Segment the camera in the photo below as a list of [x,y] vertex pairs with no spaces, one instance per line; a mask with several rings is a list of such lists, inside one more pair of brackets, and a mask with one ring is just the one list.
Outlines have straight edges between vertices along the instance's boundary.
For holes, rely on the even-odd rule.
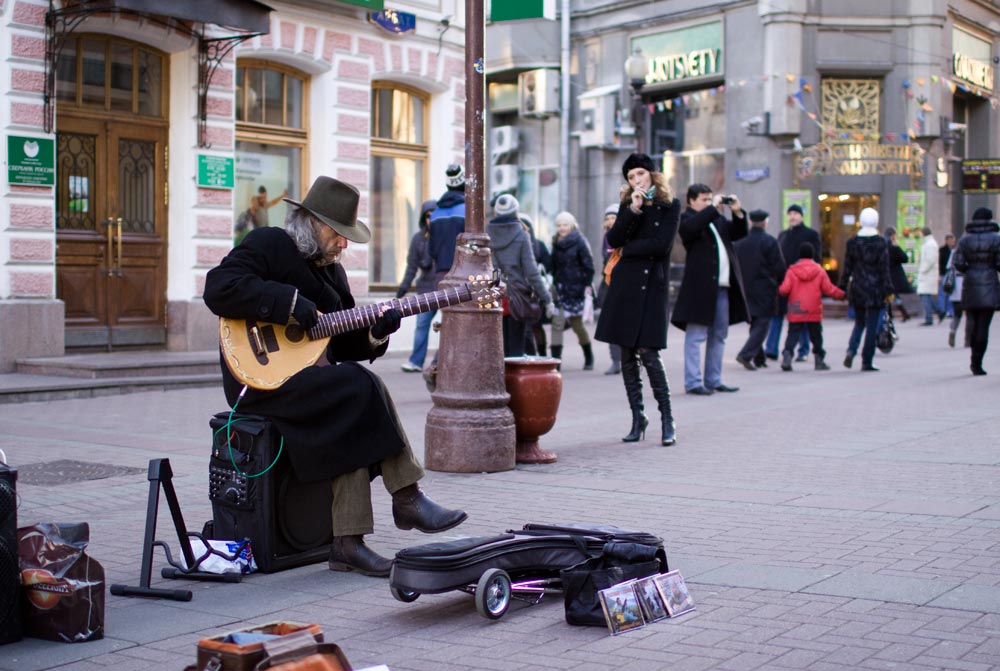
[[720,199],[721,204],[728,205],[732,204],[734,202],[734,198],[731,196],[724,196]]

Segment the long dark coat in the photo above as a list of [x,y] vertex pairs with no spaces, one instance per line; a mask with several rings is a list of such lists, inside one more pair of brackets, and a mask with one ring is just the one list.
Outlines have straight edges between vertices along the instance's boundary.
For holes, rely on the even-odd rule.
[[762,228],[752,227],[747,236],[734,245],[739,262],[745,289],[749,313],[752,318],[768,318],[777,314],[777,290],[784,277],[786,269],[777,241]]
[[1000,309],[1000,284],[996,275],[1000,268],[1000,235],[996,222],[975,221],[968,224],[956,247],[954,262],[955,269],[964,274],[961,304],[963,309]]
[[571,315],[579,315],[583,312],[586,288],[592,285],[595,270],[592,253],[589,244],[579,231],[574,229],[564,238],[554,236],[552,247],[552,265],[557,297],[556,304]]
[[[332,337],[326,351],[331,366],[307,366],[274,391],[248,389],[244,398],[237,400],[242,386],[231,374],[224,362],[222,368],[225,394],[231,406],[238,403],[237,412],[264,415],[273,421],[284,438],[284,444],[298,479],[305,481],[324,480],[371,465],[399,452],[407,441],[400,431],[393,404],[380,378],[356,361],[371,360],[386,353],[387,343],[373,350],[367,328]],[[355,307],[344,269],[338,264],[320,267],[302,257],[288,234],[283,229],[271,227],[254,230],[207,275],[203,299],[216,316],[288,324],[294,292],[315,302],[319,311],[325,313]]]
[[884,239],[876,234],[871,236],[858,236],[848,239],[846,246],[844,265],[840,278],[840,287],[846,291],[849,304],[855,308],[878,308],[884,305],[887,296],[894,292],[889,268],[888,244]]
[[894,292],[896,295],[915,293],[915,289],[909,281],[902,265],[908,262],[908,258],[904,250],[897,245],[888,242],[888,258],[890,275]]
[[681,240],[687,252],[683,278],[671,322],[684,331],[688,323],[707,325],[712,323],[714,319],[717,293],[719,285],[719,253],[715,236],[709,228],[709,224],[714,224],[730,260],[729,297],[729,324],[747,321],[748,311],[739,262],[733,247],[734,242],[746,236],[748,231],[747,218],[742,212],[731,221],[720,214],[714,206],[710,205],[698,212],[688,207],[681,216],[679,230]]
[[632,348],[642,347],[660,349],[666,348],[670,255],[677,230],[680,207],[679,201],[675,199],[669,203],[659,200],[646,202],[639,215],[634,214],[626,203],[621,205],[615,222],[606,235],[609,244],[616,248],[622,248],[622,257],[614,268],[594,337],[600,341]]

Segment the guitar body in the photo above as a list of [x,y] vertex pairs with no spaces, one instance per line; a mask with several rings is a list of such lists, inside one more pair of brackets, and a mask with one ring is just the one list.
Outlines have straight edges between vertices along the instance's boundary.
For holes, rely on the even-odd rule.
[[270,390],[277,389],[299,371],[320,361],[332,336],[369,327],[374,324],[384,309],[395,309],[408,316],[473,300],[477,301],[480,309],[499,309],[499,300],[503,293],[498,281],[490,278],[470,276],[468,284],[434,292],[318,315],[317,324],[307,332],[296,324],[285,325],[220,317],[220,340],[223,357],[228,368],[239,382],[255,389]]
[[330,338],[310,339],[298,325],[283,325],[234,319],[220,318],[220,340],[223,357],[229,369],[238,381],[255,389],[266,390],[277,389],[292,376],[304,368],[315,364],[323,355]]

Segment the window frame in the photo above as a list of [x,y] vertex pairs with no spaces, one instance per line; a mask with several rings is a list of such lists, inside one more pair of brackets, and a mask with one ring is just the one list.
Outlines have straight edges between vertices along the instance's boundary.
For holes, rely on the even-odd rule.
[[[308,136],[309,120],[309,102],[310,77],[307,73],[287,65],[263,59],[242,57],[237,59],[234,74],[234,105],[233,114],[237,132],[256,137],[285,137],[292,140],[299,139],[305,142]],[[247,110],[247,95],[248,87],[244,86],[241,93],[236,86],[239,70],[248,68],[275,71],[283,75],[282,108],[282,125],[248,121],[239,119],[237,113],[239,106],[236,99],[242,95],[242,107],[245,115]],[[288,95],[287,76],[291,76],[302,81],[302,115],[301,126],[297,128],[285,125],[288,113]],[[264,92],[260,94],[260,103],[263,107]]]
[[[415,87],[391,81],[374,81],[371,85],[371,122],[369,134],[370,144],[370,157],[399,158],[423,161],[423,181],[425,192],[418,195],[418,203],[427,199],[426,191],[429,178],[430,147],[429,143],[430,133],[430,111],[431,95]],[[379,115],[381,111],[377,105],[378,93],[385,90],[400,91],[420,99],[424,105],[423,124],[423,143],[413,143],[376,137],[373,133],[378,127]],[[371,269],[369,268],[368,280],[370,293],[392,293],[398,286],[398,277],[392,283],[380,282],[376,283],[371,278]],[[410,236],[415,230],[416,221],[409,221],[404,224]],[[375,176],[370,172],[369,193],[373,193],[371,181]]]

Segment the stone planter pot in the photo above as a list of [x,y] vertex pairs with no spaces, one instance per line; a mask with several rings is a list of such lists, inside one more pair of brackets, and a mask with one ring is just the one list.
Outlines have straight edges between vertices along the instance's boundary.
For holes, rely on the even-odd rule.
[[538,439],[554,426],[561,397],[562,378],[557,368],[559,360],[551,358],[527,357],[504,358],[506,388],[511,397],[509,405],[514,417],[516,432],[516,463],[529,464],[554,463],[558,459],[555,453],[539,449]]

